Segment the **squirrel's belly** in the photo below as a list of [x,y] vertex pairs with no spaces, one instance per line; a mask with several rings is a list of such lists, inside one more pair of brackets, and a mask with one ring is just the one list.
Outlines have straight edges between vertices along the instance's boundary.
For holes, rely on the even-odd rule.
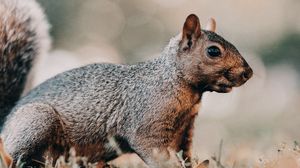
[[110,147],[107,147],[108,145],[104,143],[98,143],[96,144],[75,145],[74,147],[77,156],[83,156],[87,157],[88,161],[92,163],[100,161],[109,161],[114,159],[117,157],[118,157],[117,151]]
[[86,144],[74,144],[72,145],[76,151],[76,155],[80,156],[84,156],[88,158],[88,161],[93,163],[94,162],[103,161],[107,162],[112,160],[116,158],[122,154],[123,153],[132,153],[133,151],[126,140],[121,137],[117,136],[115,137],[104,140],[106,141],[92,143]]

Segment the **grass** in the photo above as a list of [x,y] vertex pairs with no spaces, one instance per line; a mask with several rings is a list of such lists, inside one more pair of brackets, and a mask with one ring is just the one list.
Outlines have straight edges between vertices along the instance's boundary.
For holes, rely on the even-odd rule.
[[[281,144],[274,153],[270,156],[258,157],[257,163],[252,163],[252,167],[246,164],[236,164],[237,162],[230,164],[226,163],[226,157],[223,153],[223,141],[221,141],[217,153],[217,155],[213,155],[210,159],[211,161],[210,166],[208,159],[199,164],[199,159],[193,159],[192,162],[194,168],[300,168],[300,150],[299,143],[296,141],[291,145],[284,143]],[[46,158],[46,162],[41,164],[46,168],[75,168],[79,167],[92,168],[96,168],[97,164],[88,163],[87,158],[81,157],[76,156],[75,150],[71,148],[70,152],[70,156],[68,159],[61,157],[57,160],[54,167],[52,166],[53,160],[50,158]],[[182,158],[182,152],[172,154],[171,157],[167,157],[164,155],[154,151],[155,160],[159,163],[159,168],[173,168],[177,160],[179,160],[182,167],[184,167],[192,163],[186,163],[184,158]],[[136,158],[132,159],[134,156],[130,156],[122,156],[121,159],[112,162],[107,166],[110,168],[146,168],[145,164],[135,156]],[[0,145],[0,168],[8,168],[6,161],[7,159],[6,153],[3,149],[3,145],[1,140]],[[24,163],[19,159],[16,167],[20,168],[24,167]]]

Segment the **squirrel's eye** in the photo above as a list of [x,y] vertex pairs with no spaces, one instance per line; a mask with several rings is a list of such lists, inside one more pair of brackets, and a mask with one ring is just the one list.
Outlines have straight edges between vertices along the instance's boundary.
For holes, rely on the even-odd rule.
[[217,57],[221,56],[221,50],[216,46],[212,46],[207,48],[207,52],[208,56],[213,57]]

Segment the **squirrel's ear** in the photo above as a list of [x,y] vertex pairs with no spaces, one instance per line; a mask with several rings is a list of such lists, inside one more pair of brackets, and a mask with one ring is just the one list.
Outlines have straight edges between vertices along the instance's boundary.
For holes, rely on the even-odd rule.
[[201,28],[200,24],[199,19],[195,14],[192,14],[187,17],[183,27],[182,35],[181,48],[184,50],[190,49],[198,39],[200,37],[201,33]]
[[210,18],[208,21],[207,26],[206,24],[206,29],[204,29],[210,31],[215,32],[216,30],[216,22],[214,18]]

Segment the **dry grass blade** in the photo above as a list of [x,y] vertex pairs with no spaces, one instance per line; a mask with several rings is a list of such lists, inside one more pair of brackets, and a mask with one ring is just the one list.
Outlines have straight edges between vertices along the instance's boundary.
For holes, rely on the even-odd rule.
[[217,168],[225,168],[225,167],[221,162],[222,152],[223,144],[223,140],[221,140],[219,146],[218,156],[213,156],[212,159],[213,160],[217,163],[216,164]]
[[197,168],[208,168],[209,166],[209,160],[206,160],[204,161],[198,165],[194,167]]
[[5,151],[3,142],[0,136],[0,153],[1,163],[1,167],[9,167],[12,163],[12,159],[10,155]]

